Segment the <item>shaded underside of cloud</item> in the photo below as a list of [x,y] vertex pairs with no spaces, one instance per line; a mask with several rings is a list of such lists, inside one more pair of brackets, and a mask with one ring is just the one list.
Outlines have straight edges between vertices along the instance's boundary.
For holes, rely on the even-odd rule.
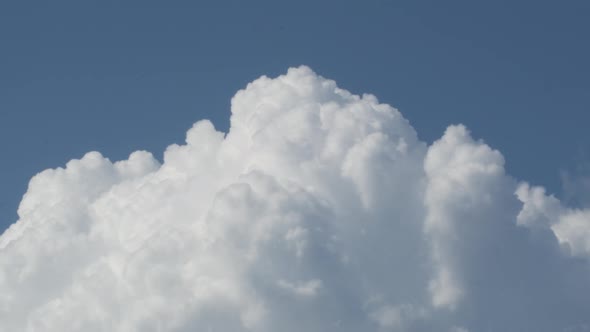
[[0,237],[0,331],[394,331],[590,331],[590,210],[569,208],[539,187],[520,182],[505,173],[502,153],[473,138],[463,125],[451,125],[439,140],[430,145],[420,141],[414,129],[399,111],[369,95],[355,96],[302,65],[277,78],[260,77],[233,97],[229,133],[217,132],[208,120],[198,121],[186,134],[186,144],[168,146],[162,164],[146,151],[135,152],[126,160],[113,163],[95,151],[60,168],[44,171],[33,178],[18,210],[20,219]]

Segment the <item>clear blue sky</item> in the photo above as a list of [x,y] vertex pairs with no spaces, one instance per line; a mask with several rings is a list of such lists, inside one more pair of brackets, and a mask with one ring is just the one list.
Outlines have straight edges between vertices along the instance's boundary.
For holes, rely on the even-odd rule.
[[400,109],[416,128],[421,138],[429,142],[441,136],[447,124],[463,123],[506,157],[508,171],[515,177],[546,186],[551,192],[561,195],[560,171],[573,169],[590,159],[590,3],[586,1],[403,1],[374,0],[358,1],[3,1],[0,5],[0,178],[0,230],[16,220],[16,208],[31,176],[46,168],[61,166],[93,149],[116,161],[141,148],[151,151],[159,158],[166,145],[182,141],[186,131],[196,119],[209,118],[221,129],[227,130],[231,95],[261,74],[278,75],[291,66],[305,64],[354,93],[369,92]]

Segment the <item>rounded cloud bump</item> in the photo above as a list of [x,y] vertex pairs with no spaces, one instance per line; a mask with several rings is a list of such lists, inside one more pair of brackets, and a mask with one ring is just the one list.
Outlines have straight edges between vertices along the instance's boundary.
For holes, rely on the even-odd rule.
[[20,219],[0,237],[0,331],[138,331],[450,331],[590,331],[590,211],[570,209],[540,188],[521,183],[505,174],[502,154],[472,137],[464,125],[450,126],[441,138],[430,146],[422,141],[401,113],[370,95],[356,96],[303,66],[277,78],[260,77],[232,98],[231,128],[227,134],[216,131],[210,121],[199,121],[186,133],[186,144],[168,146],[162,165],[146,152],[134,152],[127,160],[113,163],[95,151],[68,163],[66,167],[44,171],[33,178],[18,210]]

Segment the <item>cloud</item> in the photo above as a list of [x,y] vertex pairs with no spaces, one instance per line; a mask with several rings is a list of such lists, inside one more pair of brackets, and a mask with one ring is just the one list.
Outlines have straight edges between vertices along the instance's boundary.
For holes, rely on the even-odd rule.
[[227,134],[216,131],[210,121],[199,121],[186,133],[186,144],[167,147],[162,165],[147,152],[135,152],[126,160],[113,163],[95,151],[68,163],[66,167],[44,171],[33,178],[19,208],[19,220],[0,237],[0,330],[7,331],[372,331],[573,331],[589,325],[590,309],[590,210],[569,208],[539,187],[521,183],[505,173],[502,154],[474,138],[463,125],[450,126],[439,140],[430,145],[420,141],[414,129],[399,111],[369,95],[355,96],[303,66],[276,78],[260,77],[232,98],[231,128]]

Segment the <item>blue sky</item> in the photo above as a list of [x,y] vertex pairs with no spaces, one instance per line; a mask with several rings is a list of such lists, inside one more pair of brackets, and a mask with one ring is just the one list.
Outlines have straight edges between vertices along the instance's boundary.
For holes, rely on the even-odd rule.
[[590,159],[590,80],[590,48],[588,40],[590,6],[587,2],[511,1],[478,2],[462,1],[367,1],[140,1],[93,1],[27,2],[7,1],[0,4],[0,148],[4,156],[0,169],[0,229],[16,221],[16,208],[31,176],[44,169],[64,165],[69,159],[81,157],[86,151],[97,150],[112,160],[125,159],[130,152],[140,149],[152,151],[159,159],[166,145],[182,141],[186,130],[197,120],[208,117],[220,130],[228,127],[230,97],[259,75],[274,76],[285,72],[288,67],[306,64],[323,76],[336,80],[340,86],[356,93],[368,92],[399,109],[418,131],[420,138],[429,142],[440,137],[448,124],[463,123],[478,137],[505,154],[509,174],[546,187],[561,196],[560,171],[576,169]]

